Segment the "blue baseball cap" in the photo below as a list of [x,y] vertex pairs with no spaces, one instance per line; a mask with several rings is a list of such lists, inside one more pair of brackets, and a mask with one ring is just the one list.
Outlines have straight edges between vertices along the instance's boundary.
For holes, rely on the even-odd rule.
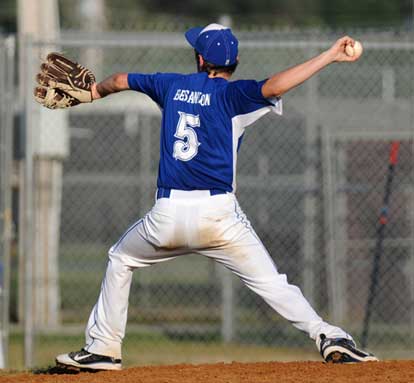
[[205,27],[196,27],[192,28],[185,33],[185,37],[192,47],[199,53],[200,53],[207,62],[220,66],[229,66],[234,64],[237,62],[238,50],[238,41],[231,31],[231,29],[222,25],[213,23],[208,25]]

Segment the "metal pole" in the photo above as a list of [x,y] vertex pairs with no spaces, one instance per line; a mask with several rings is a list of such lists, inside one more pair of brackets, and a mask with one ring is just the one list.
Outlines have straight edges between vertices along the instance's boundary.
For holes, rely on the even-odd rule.
[[232,273],[228,270],[221,267],[220,272],[222,288],[222,307],[221,314],[222,318],[221,329],[221,334],[223,342],[227,343],[231,342],[234,338],[234,331],[235,333],[234,324],[234,293],[233,278]]
[[[407,275],[409,281],[410,291],[410,301],[409,305],[410,309],[410,335],[411,345],[414,341],[414,274],[411,269],[414,268],[414,185],[410,186],[409,191],[410,199],[409,197],[410,205],[409,215],[410,217],[410,258]],[[414,156],[414,113],[413,109],[414,103],[414,92],[412,92],[410,114],[410,124],[411,138],[410,136],[411,144],[411,148],[412,156]],[[414,90],[414,70],[411,65],[411,89]],[[411,165],[411,173],[412,181],[414,178],[414,162]],[[414,28],[414,0],[413,1],[413,15],[413,30]]]
[[336,299],[338,295],[337,291],[338,289],[336,277],[337,273],[335,245],[335,207],[334,202],[335,184],[334,180],[333,151],[331,147],[331,136],[328,127],[323,126],[322,134],[323,156],[323,179],[324,201],[325,231],[326,264],[327,274],[328,300],[329,317],[335,322],[339,319],[336,307]]
[[[405,269],[406,275],[407,280],[408,278],[409,294],[410,298],[408,304],[409,309],[410,313],[410,337],[411,345],[414,341],[414,274],[412,271],[414,267],[414,188],[412,185],[408,191],[408,199],[409,203],[408,216],[410,224],[410,239],[409,243],[410,245],[409,259]],[[414,154],[414,140],[413,138],[412,149]]]
[[[4,122],[6,110],[5,102],[0,104],[0,169],[0,300],[1,298],[0,305],[3,314],[7,303],[5,297],[5,293],[6,287],[4,281],[4,276],[6,267],[5,263],[6,243],[6,227],[6,209],[5,196],[7,188],[8,172],[6,161],[7,151],[6,134],[7,128]],[[5,329],[7,318],[2,314],[0,326],[0,368],[5,368],[6,365],[5,360]],[[5,56],[3,52],[4,48],[1,43],[0,48],[0,94],[5,94],[5,89],[6,75]]]
[[[335,247],[336,287],[337,296],[335,298],[336,323],[343,325],[346,319],[347,307],[348,300],[346,287],[347,283],[347,248],[348,244],[347,237],[347,213],[348,207],[345,192],[340,189],[346,184],[347,154],[344,144],[339,141],[335,151],[335,160],[336,164],[334,172],[334,198],[333,202],[335,207]],[[340,270],[343,272],[338,272]]]
[[[303,251],[304,262],[303,273],[303,286],[304,294],[311,304],[315,304],[315,262],[316,240],[316,231],[319,227],[316,223],[317,207],[317,197],[315,191],[317,183],[317,157],[318,159],[317,147],[318,131],[317,126],[318,118],[317,114],[318,108],[318,77],[314,77],[307,82],[306,105],[306,128],[305,132],[306,144],[305,148],[306,158],[306,168],[303,175],[305,188],[304,199],[304,218]],[[315,56],[318,51],[314,48],[309,48],[309,57]]]
[[13,147],[13,136],[12,132],[13,126],[13,117],[14,113],[13,104],[14,77],[15,41],[14,37],[10,37],[5,40],[4,48],[5,50],[4,74],[3,78],[4,82],[3,92],[4,98],[2,105],[3,110],[2,112],[3,118],[2,125],[4,133],[0,141],[4,148],[3,157],[2,180],[3,186],[3,202],[1,214],[3,215],[3,229],[1,234],[3,234],[3,287],[2,318],[2,338],[4,358],[3,356],[4,367],[8,367],[8,349],[9,327],[9,311],[10,289],[10,277],[11,259],[10,248],[12,236],[11,192],[12,157]]
[[23,61],[25,66],[26,80],[22,83],[25,84],[24,100],[25,98],[22,120],[24,125],[25,143],[24,192],[25,210],[24,219],[25,231],[24,246],[25,272],[24,317],[24,327],[25,333],[24,340],[25,348],[24,359],[26,368],[32,367],[34,360],[33,354],[34,350],[34,340],[33,295],[32,293],[34,288],[33,277],[33,257],[35,253],[33,247],[34,226],[33,195],[33,136],[31,107],[32,99],[29,95],[29,81],[34,78],[31,65],[33,48],[30,40],[26,39],[22,41],[23,49]]

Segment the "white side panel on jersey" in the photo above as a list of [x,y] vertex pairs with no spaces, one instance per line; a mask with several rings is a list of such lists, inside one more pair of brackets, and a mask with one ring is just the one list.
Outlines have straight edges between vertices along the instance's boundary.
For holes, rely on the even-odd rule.
[[243,134],[246,127],[252,124],[260,118],[266,114],[271,111],[281,116],[283,111],[282,104],[282,100],[279,98],[270,99],[270,101],[276,105],[272,106],[267,106],[250,113],[234,116],[232,119],[232,126],[233,148],[232,147],[233,155],[233,180],[232,184],[233,192],[234,194],[236,190],[236,178],[237,156],[237,150],[239,139]]
[[237,192],[236,191],[236,177],[237,155],[237,150],[239,138],[243,135],[244,131],[245,130],[243,126],[234,121],[234,117],[232,120],[232,135],[233,141],[232,145],[233,163],[233,178],[232,185],[233,193]]
[[274,97],[276,98],[267,99],[275,105],[271,107],[270,107],[273,112],[279,115],[282,115],[283,113],[283,103],[281,98],[279,97]]

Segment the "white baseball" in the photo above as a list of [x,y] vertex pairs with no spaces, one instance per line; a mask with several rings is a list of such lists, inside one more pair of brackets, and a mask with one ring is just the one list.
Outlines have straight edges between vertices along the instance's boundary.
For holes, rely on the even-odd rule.
[[357,56],[355,57],[358,58],[362,55],[363,49],[362,45],[359,41],[355,41],[353,48],[350,44],[346,45],[345,50],[346,54],[351,57]]

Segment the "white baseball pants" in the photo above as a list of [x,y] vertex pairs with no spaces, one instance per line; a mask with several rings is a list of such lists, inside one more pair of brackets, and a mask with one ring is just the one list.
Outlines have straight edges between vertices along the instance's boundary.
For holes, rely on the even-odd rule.
[[297,287],[288,283],[285,275],[279,273],[274,263],[239,206],[234,194],[229,193],[210,196],[210,191],[184,191],[172,190],[169,198],[160,198],[146,215],[127,230],[119,240],[109,251],[109,260],[98,300],[91,313],[86,330],[86,344],[85,349],[92,353],[121,358],[121,346],[126,327],[129,292],[134,269],[148,266],[183,255],[197,253],[211,258],[222,264],[233,272],[252,290],[258,294],[277,312],[292,323],[297,328],[308,333],[311,338],[315,339],[322,333],[329,337],[342,337],[353,339],[346,332],[323,321],[313,309]]

